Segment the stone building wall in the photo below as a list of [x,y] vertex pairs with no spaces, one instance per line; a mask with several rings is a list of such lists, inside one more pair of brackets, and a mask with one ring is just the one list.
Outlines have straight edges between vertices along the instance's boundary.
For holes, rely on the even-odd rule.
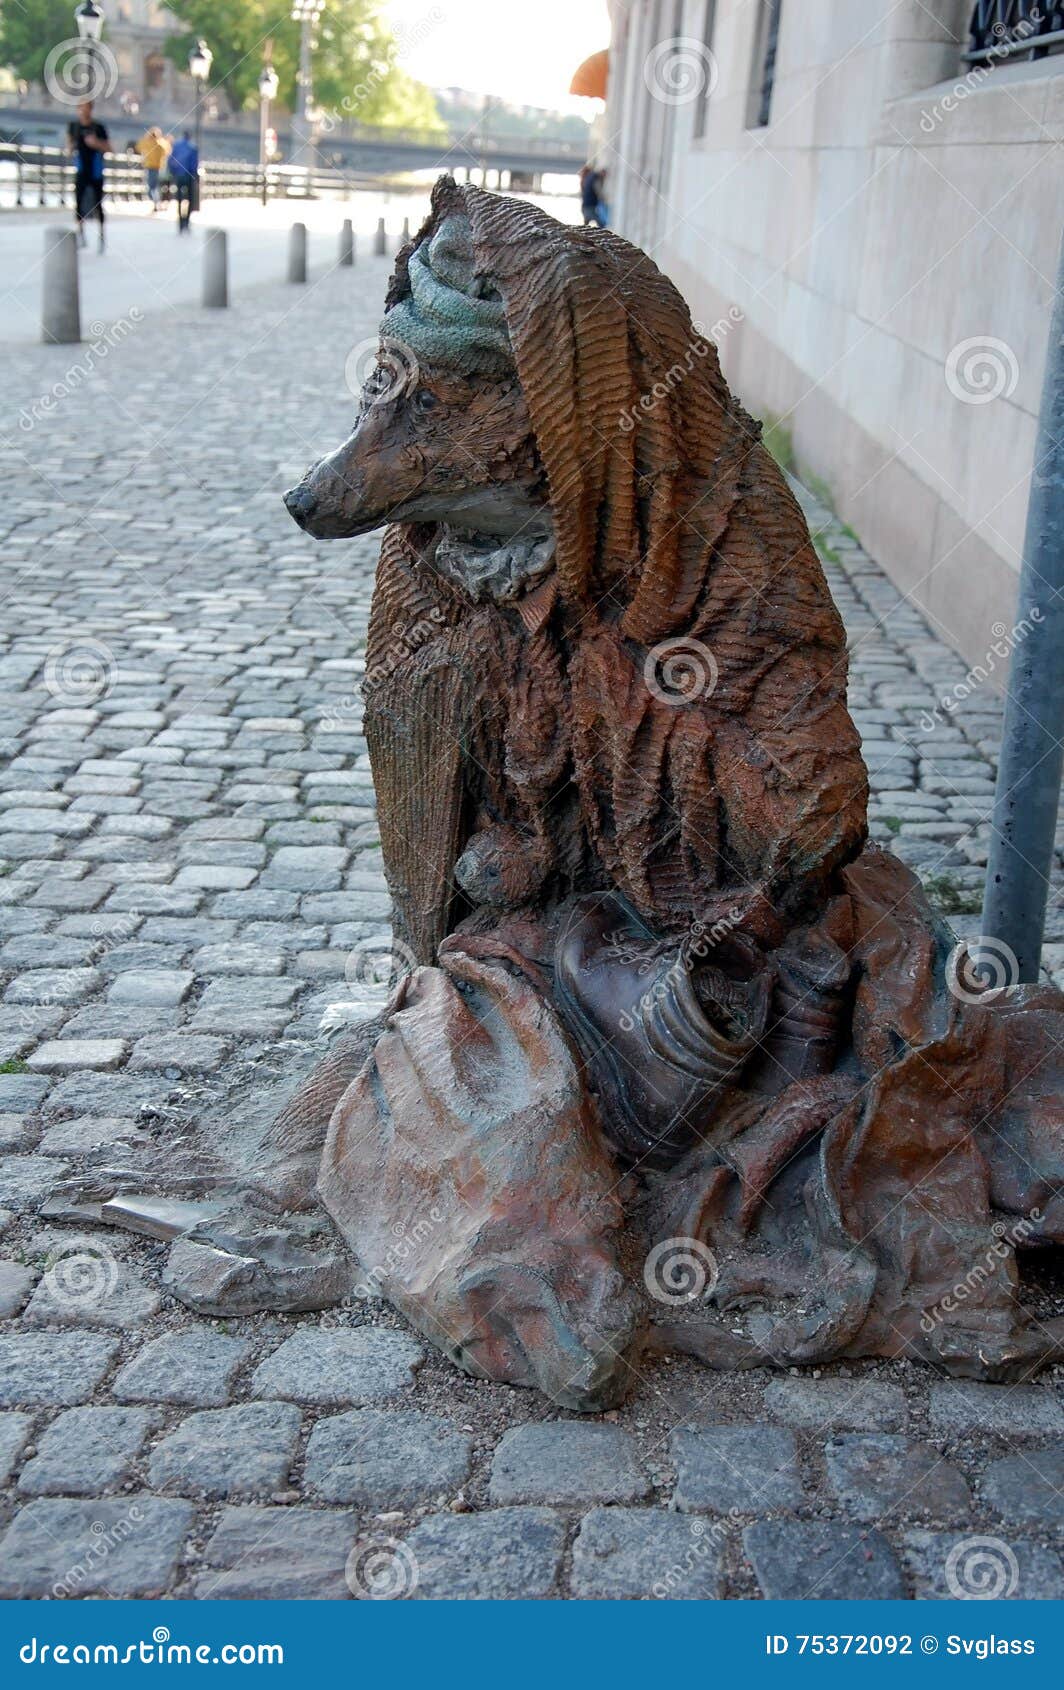
[[[715,0],[614,0],[606,163],[614,227],[649,250],[685,293],[699,322],[716,325],[726,375],[752,411],[785,420],[799,463],[826,483],[839,512],[958,649],[975,661],[986,651],[994,622],[1011,623],[1064,208],[1064,55],[977,68],[963,60],[972,0]],[[780,6],[769,123],[758,124],[766,26]]]

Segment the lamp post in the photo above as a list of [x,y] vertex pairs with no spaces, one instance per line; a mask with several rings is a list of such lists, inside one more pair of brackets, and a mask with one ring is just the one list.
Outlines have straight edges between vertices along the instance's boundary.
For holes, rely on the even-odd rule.
[[97,80],[94,63],[97,44],[101,38],[105,17],[103,9],[93,0],[83,0],[75,9],[74,16],[79,38],[84,43],[88,71],[87,82],[90,93]]
[[324,9],[324,0],[292,0],[292,19],[300,23],[300,61],[297,79],[297,100],[292,129],[297,143],[292,161],[311,165],[313,161],[312,125],[313,99],[312,57],[314,29]]
[[277,94],[279,83],[278,75],[268,58],[263,66],[258,82],[258,89],[260,100],[260,137],[259,162],[262,175],[262,204],[266,204],[268,196],[267,168],[268,164],[267,134],[268,130],[270,104]]
[[202,109],[205,86],[208,79],[213,61],[213,54],[204,39],[200,38],[196,42],[189,56],[189,71],[194,83],[196,96],[195,113],[195,143],[198,155],[200,149],[202,121]]

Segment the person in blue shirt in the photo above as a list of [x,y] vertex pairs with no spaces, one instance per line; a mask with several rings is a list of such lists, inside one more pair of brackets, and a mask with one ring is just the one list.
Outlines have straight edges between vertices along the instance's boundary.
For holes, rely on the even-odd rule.
[[75,211],[78,246],[87,245],[84,227],[85,220],[95,215],[99,226],[99,252],[105,251],[105,227],[103,201],[104,181],[104,156],[111,146],[105,125],[93,119],[93,102],[85,101],[78,105],[77,118],[68,125],[68,151],[76,157],[75,186]]
[[189,231],[192,211],[198,207],[199,154],[190,134],[186,129],[181,139],[176,142],[171,150],[169,163],[170,177],[175,189],[178,208],[178,233]]

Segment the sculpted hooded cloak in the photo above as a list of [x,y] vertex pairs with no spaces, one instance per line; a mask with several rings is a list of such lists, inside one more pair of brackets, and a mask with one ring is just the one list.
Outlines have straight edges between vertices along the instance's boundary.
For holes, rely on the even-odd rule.
[[[547,482],[554,532],[554,572],[514,605],[476,604],[425,565],[438,536],[430,525],[390,527],[383,542],[367,651],[366,726],[379,799],[384,861],[396,903],[396,934],[426,963],[458,917],[452,871],[471,832],[486,819],[516,829],[540,869],[549,896],[614,887],[660,935],[683,931],[717,892],[758,889],[788,913],[815,911],[830,873],[859,852],[865,835],[867,784],[856,732],[847,711],[845,637],[799,509],[752,423],[724,384],[715,349],[692,325],[684,300],[646,257],[606,232],[564,228],[537,208],[442,179],[427,223],[398,261],[383,329],[436,349],[461,310],[462,289],[448,287],[440,323],[424,324],[427,260],[487,305],[487,339],[454,322],[467,364],[491,368],[493,343],[506,334]],[[467,217],[474,264],[463,275],[440,228]]]

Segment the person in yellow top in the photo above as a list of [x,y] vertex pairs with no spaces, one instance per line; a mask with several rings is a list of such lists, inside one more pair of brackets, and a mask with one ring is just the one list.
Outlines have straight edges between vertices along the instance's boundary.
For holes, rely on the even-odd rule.
[[152,214],[158,213],[160,199],[159,186],[160,173],[165,167],[169,157],[171,144],[169,139],[165,137],[157,126],[151,126],[136,144],[136,149],[143,161],[146,172],[146,182],[148,196],[152,203]]

